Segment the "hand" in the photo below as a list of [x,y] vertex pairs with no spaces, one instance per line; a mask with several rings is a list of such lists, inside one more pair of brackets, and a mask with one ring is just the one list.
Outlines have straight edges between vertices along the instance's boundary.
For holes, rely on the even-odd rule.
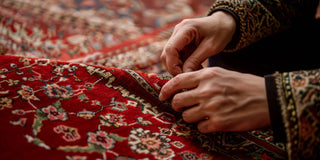
[[319,0],[316,12],[315,17],[316,19],[320,19],[320,0]]
[[[185,122],[190,123],[198,122],[198,128],[200,132],[205,133],[224,131],[245,131],[265,127],[270,125],[270,121],[268,105],[266,94],[265,83],[264,78],[254,75],[241,73],[224,69],[217,67],[212,67],[197,71],[179,74],[164,85],[160,93],[159,99],[162,101],[166,100],[172,97],[172,107],[175,111],[182,112],[182,116]],[[180,91],[187,89],[187,91],[182,92]]]
[[230,41],[231,41],[236,29],[236,23],[234,18],[229,14],[225,12],[221,11],[217,11],[210,16],[201,18],[189,19],[183,20],[182,22],[175,26],[173,33],[165,46],[161,56],[162,63],[166,66],[168,72],[174,75],[189,71],[194,71],[202,68],[201,65],[205,59],[218,53],[222,51]]

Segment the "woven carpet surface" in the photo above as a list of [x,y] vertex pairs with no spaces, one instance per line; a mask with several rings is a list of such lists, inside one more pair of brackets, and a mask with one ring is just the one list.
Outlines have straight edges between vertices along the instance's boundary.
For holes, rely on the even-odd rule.
[[187,124],[181,118],[181,113],[177,113],[172,110],[169,102],[160,102],[157,97],[162,86],[171,78],[161,67],[159,57],[163,47],[171,33],[174,25],[184,18],[193,17],[204,15],[211,3],[210,1],[172,0],[151,1],[147,0],[72,0],[68,1],[56,0],[0,0],[0,79],[0,159],[55,159],[80,160],[103,159],[253,159],[284,159],[286,155],[284,145],[273,141],[272,132],[269,128],[239,133],[224,133],[202,134],[197,131],[196,124]]
[[155,72],[161,70],[159,66],[159,56],[166,41],[170,35],[175,24],[184,18],[194,17],[200,15],[204,15],[211,3],[210,1],[200,0],[163,0],[159,1],[139,0],[36,0],[29,1],[12,0],[0,0],[0,52],[3,54],[9,54],[20,55],[30,57],[38,57],[89,64],[87,63],[120,68],[142,69],[147,72]]
[[0,71],[1,75],[0,86],[0,128],[1,132],[0,141],[0,159],[22,159],[27,156],[33,159],[164,159],[276,159],[284,158],[285,154],[283,145],[274,143],[269,129],[238,133],[230,133],[200,134],[194,124],[187,124],[182,121],[180,113],[173,112],[168,102],[161,102],[157,99],[160,88],[170,78],[160,74],[146,73],[132,70],[56,61],[47,59],[30,58],[13,56],[0,56]]

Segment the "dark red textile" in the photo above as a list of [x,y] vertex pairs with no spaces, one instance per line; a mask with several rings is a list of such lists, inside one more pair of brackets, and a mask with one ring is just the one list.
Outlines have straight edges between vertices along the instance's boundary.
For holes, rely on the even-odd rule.
[[135,71],[73,63],[60,62],[52,60],[11,56],[0,56],[0,129],[1,133],[0,140],[0,159],[122,159],[228,159],[232,158],[255,159],[261,159],[284,158],[284,152],[283,145],[274,143],[269,129],[242,133],[218,133],[205,135],[198,132],[194,124],[187,124],[180,118],[180,114],[172,111],[169,103],[161,102],[157,99],[161,86],[170,78],[159,74],[149,74]]

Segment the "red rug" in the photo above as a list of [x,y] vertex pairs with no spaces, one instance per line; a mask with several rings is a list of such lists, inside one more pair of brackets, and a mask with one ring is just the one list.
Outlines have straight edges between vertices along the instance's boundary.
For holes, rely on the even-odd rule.
[[171,78],[160,74],[149,74],[136,71],[74,63],[63,62],[46,59],[28,58],[12,56],[0,56],[0,128],[1,132],[0,141],[0,159],[82,159],[191,159],[280,159],[285,158],[284,145],[274,143],[269,129],[240,133],[229,133],[199,134],[194,124],[188,124],[183,121],[180,114],[172,111],[169,103],[159,101],[157,97],[161,87]]
[[58,60],[100,65],[119,68],[142,69],[148,72],[152,72],[159,71],[159,56],[166,41],[169,36],[174,25],[182,19],[189,17],[193,17],[205,14],[211,4],[211,0],[163,0],[159,1],[139,0],[47,0],[34,0],[30,1],[12,0],[0,0],[0,52],[3,54],[11,54],[29,57],[45,58]]

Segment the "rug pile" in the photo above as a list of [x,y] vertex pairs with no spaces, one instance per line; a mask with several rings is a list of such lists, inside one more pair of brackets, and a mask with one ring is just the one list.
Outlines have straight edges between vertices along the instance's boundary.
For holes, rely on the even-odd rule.
[[0,141],[0,159],[21,159],[28,157],[35,159],[148,159],[264,159],[280,159],[285,157],[284,144],[273,143],[272,132],[268,129],[239,133],[224,133],[202,134],[197,131],[195,124],[188,124],[183,121],[180,114],[172,110],[169,102],[160,102],[157,97],[161,88],[170,78],[161,74],[144,73],[132,70],[58,61],[46,59],[19,57],[15,56],[0,56],[0,128],[1,132]]
[[67,1],[61,0],[34,0],[30,1],[10,0],[0,0],[0,52],[3,54],[11,54],[29,57],[35,57],[90,64],[121,68],[127,68],[149,72],[161,72],[159,56],[166,41],[170,35],[175,24],[185,18],[189,18],[204,15],[211,2],[203,0],[199,1],[187,0],[165,0],[152,2],[147,0],[74,0]]

